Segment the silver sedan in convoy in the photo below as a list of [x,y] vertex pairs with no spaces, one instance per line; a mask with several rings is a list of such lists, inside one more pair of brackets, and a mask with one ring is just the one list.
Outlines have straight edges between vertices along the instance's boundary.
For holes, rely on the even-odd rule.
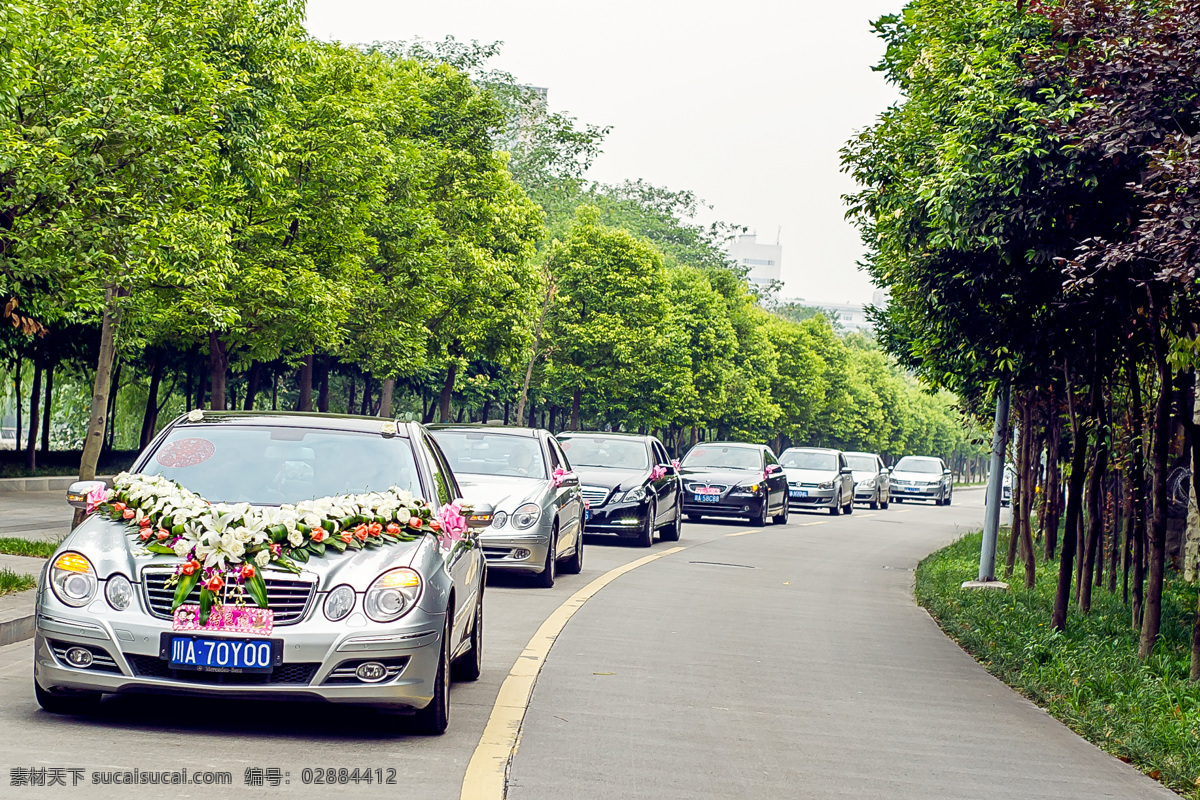
[[871,509],[887,509],[890,499],[890,475],[879,454],[860,452],[845,452],[844,456],[853,473],[854,483],[854,502],[868,503]]
[[559,443],[548,430],[488,425],[435,425],[430,428],[444,450],[456,475],[472,496],[487,501],[495,511],[491,525],[480,533],[480,542],[490,569],[531,574],[539,587],[553,587],[558,569],[574,575],[582,571],[584,550],[583,532],[584,504],[579,481]]
[[827,508],[832,515],[853,513],[854,487],[854,478],[842,452],[837,449],[792,447],[784,451],[779,459],[787,475],[789,500],[793,509]]
[[891,485],[894,501],[898,503],[908,500],[933,500],[936,506],[950,505],[952,501],[953,485],[952,473],[940,458],[921,456],[905,456],[891,469]]
[[[426,526],[409,542],[398,536],[388,544],[294,559],[298,572],[259,566],[273,623],[251,632],[237,626],[189,628],[172,611],[177,571],[191,564],[165,547],[151,553],[134,524],[95,512],[69,534],[41,573],[36,599],[34,676],[37,701],[49,712],[74,713],[89,710],[104,693],[142,693],[362,704],[410,715],[417,731],[439,734],[449,720],[451,675],[470,681],[479,676],[482,649],[485,561],[470,535],[446,545]],[[320,414],[194,413],[169,425],[138,458],[131,471],[137,475],[166,477],[211,503],[239,504],[235,515],[328,497],[394,490],[408,492],[437,509],[462,495],[435,442],[419,424]],[[231,578],[215,592],[225,608],[247,609],[240,582]],[[67,493],[71,504],[82,508],[88,493],[104,493],[102,482],[78,482]],[[183,602],[205,604],[198,584]],[[487,506],[479,504],[474,524],[488,524]]]

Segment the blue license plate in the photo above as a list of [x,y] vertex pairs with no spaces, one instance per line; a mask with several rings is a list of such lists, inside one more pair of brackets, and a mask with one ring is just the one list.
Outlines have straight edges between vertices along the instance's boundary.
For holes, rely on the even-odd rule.
[[592,513],[590,509],[585,509],[584,519],[585,523],[589,521],[591,517]]
[[790,490],[790,496],[794,498],[804,498],[808,496],[808,492],[805,490]]
[[177,669],[191,669],[210,672],[266,673],[271,671],[277,662],[282,660],[282,640],[246,639],[221,639],[193,636],[172,636],[166,647],[167,651],[165,655],[171,667]]
[[918,487],[913,487],[909,486],[911,487],[903,487],[903,491],[908,492],[915,492],[919,491]]
[[695,494],[694,497],[695,502],[700,503],[719,503],[720,499],[720,496],[715,494]]

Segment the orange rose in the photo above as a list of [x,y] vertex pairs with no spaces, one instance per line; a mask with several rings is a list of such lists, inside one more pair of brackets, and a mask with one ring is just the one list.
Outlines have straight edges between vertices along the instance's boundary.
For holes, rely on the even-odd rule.
[[182,574],[190,576],[195,573],[200,566],[199,562],[192,560],[184,564],[181,569]]
[[414,517],[409,518],[408,525],[413,528],[418,529],[422,528],[422,520],[418,517]]
[[373,522],[367,526],[369,535],[375,537],[380,536],[383,530],[383,528],[381,524],[377,522]]
[[348,544],[354,539],[354,535],[351,531],[347,530],[342,532],[339,537],[342,541]]
[[224,579],[219,575],[214,575],[205,583],[205,587],[210,591],[213,592],[219,591],[224,585]]
[[122,513],[122,517],[126,520],[134,519],[135,513],[132,509],[126,508]]
[[435,519],[430,521],[429,525],[432,530],[437,531],[441,530],[441,523]]
[[243,579],[249,579],[254,577],[255,573],[255,568],[249,564],[245,564],[242,568],[240,574]]
[[127,508],[127,504],[117,501],[119,502],[113,502],[112,506],[114,510],[122,512]]
[[139,526],[145,528],[150,526],[151,522],[150,517],[146,516],[138,520]]
[[156,538],[160,540],[164,540],[164,539],[168,538],[169,534],[168,532],[160,528],[156,533]]
[[328,533],[322,528],[316,528],[311,531],[311,540],[316,543],[319,543],[328,537]]
[[401,527],[395,522],[387,524],[386,529],[387,533],[393,535],[393,536],[400,535],[401,531]]
[[139,538],[141,541],[145,541],[149,540],[151,536],[151,532],[147,530],[142,530],[140,534],[139,533]]

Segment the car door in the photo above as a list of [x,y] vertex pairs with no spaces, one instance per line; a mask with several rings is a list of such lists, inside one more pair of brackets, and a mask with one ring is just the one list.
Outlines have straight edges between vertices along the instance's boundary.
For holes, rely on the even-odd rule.
[[881,460],[877,455],[876,460],[876,484],[878,488],[878,495],[881,501],[885,501],[890,500],[890,474]]
[[658,520],[673,520],[676,506],[680,503],[679,478],[671,463],[664,446],[657,439],[651,439],[650,447],[655,465],[664,470],[663,475],[653,482],[657,498]]
[[[562,485],[555,488],[554,504],[559,520],[559,548],[560,552],[564,549],[563,545],[569,542],[574,546],[582,546],[581,538],[583,527],[582,512],[583,506],[578,477],[572,474],[573,480],[569,480]],[[551,436],[546,436],[546,442],[551,474],[558,468],[567,473],[572,472],[568,458],[557,441]]]
[[843,453],[839,452],[837,458],[839,475],[838,479],[842,488],[842,493],[843,497],[848,497],[852,500],[854,493],[854,480],[853,475],[847,472],[849,468]]
[[[481,580],[482,556],[480,548],[471,546],[466,541],[454,542],[448,549],[443,549],[446,567],[454,582],[455,588],[455,606],[453,610],[453,629],[450,646],[455,650],[468,634],[471,614]],[[422,433],[421,440],[425,448],[434,484],[436,509],[461,497],[461,491],[439,447],[431,437]]]
[[787,497],[788,486],[786,474],[773,452],[769,448],[763,450],[764,464],[764,474],[768,489],[768,508],[781,507],[788,502]]

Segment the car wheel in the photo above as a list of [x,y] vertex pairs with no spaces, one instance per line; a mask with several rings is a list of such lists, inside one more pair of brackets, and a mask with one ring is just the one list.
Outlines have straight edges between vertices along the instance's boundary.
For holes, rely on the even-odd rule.
[[545,563],[542,572],[536,575],[534,579],[535,586],[542,588],[553,588],[556,576],[557,552],[557,541],[558,533],[557,522],[552,530]]
[[875,498],[869,502],[869,508],[872,510],[877,510],[880,505],[878,498],[878,493]]
[[42,688],[35,680],[35,697],[40,707],[49,713],[71,715],[78,715],[94,713],[98,707],[101,696],[99,692],[90,692],[53,693]]
[[844,514],[849,515],[853,513],[853,496],[852,493],[849,499],[844,508]]
[[636,540],[637,547],[651,547],[654,541],[655,523],[657,512],[656,502],[652,499],[648,507],[646,520]]
[[691,523],[697,524],[702,521],[702,515],[689,513],[687,516],[687,520]]
[[772,517],[773,524],[786,524],[789,518],[790,510],[789,502],[785,499],[781,513]]
[[885,510],[887,509],[890,501],[890,496],[885,496],[881,494],[880,499],[879,505],[880,509]]
[[577,538],[574,551],[571,557],[562,564],[561,569],[564,574],[579,574],[583,568],[584,544],[581,531]]
[[451,627],[451,610],[447,608],[442,638],[442,647],[435,679],[434,696],[429,705],[417,712],[412,719],[412,727],[415,732],[427,735],[442,735],[448,727],[450,711],[450,678],[449,671]]
[[933,497],[934,505],[939,507],[943,505],[943,499],[939,496]]
[[758,516],[750,518],[750,523],[755,527],[762,527],[766,525],[769,517],[769,494],[763,498],[763,502],[761,510]]
[[454,680],[468,682],[477,680],[481,676],[484,621],[483,594],[482,589],[478,594],[470,638],[470,650],[458,658],[453,664],[452,676]]
[[842,499],[840,493],[835,500],[834,504],[830,507],[829,511],[831,515],[836,516],[841,513],[842,503]]
[[947,506],[951,505],[952,497],[952,490],[951,492],[947,494],[946,499],[945,497],[944,505]]
[[891,502],[894,502],[898,504],[903,502],[903,499],[899,497],[895,498],[891,498]]
[[673,522],[659,531],[659,535],[660,541],[678,541],[681,535],[682,517],[681,509],[677,501]]

